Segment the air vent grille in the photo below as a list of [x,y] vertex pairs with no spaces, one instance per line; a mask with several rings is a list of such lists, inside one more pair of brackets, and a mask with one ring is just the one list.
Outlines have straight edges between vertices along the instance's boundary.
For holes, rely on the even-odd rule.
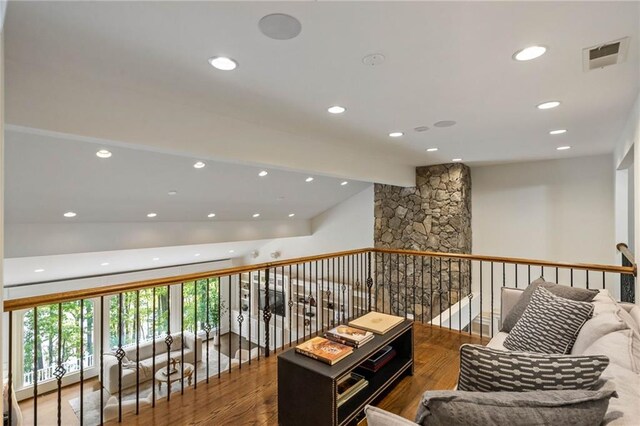
[[626,59],[628,48],[629,38],[625,36],[625,38],[613,41],[583,49],[583,67],[585,72],[590,70],[599,69],[624,62]]

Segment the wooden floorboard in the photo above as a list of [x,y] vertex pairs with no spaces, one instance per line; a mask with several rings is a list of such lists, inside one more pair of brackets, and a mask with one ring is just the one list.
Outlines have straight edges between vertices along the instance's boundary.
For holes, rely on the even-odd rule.
[[[251,365],[245,364],[240,368],[222,374],[220,379],[212,377],[209,384],[200,381],[196,390],[185,387],[184,396],[174,392],[170,401],[158,400],[155,408],[143,407],[139,415],[129,414],[123,418],[123,424],[144,426],[153,425],[277,425],[277,357],[273,355],[267,359],[254,360]],[[459,362],[459,346],[465,343],[481,343],[479,337],[415,323],[414,331],[414,345],[415,367],[413,376],[403,378],[392,391],[375,404],[380,407],[412,420],[423,392],[427,390],[452,389],[457,381]],[[45,419],[40,414],[55,412],[55,397],[45,401],[41,396],[38,404],[40,419]],[[301,395],[299,400],[291,403],[304,403],[304,398],[313,396]],[[30,403],[26,400],[20,407],[27,411]],[[72,385],[65,393],[70,395],[74,393]]]

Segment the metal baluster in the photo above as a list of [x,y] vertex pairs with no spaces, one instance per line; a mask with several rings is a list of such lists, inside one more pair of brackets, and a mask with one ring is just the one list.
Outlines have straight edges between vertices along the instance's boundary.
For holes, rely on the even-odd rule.
[[270,279],[270,273],[269,269],[265,269],[265,304],[263,312],[263,317],[265,324],[265,357],[270,357],[270,349],[269,345],[270,341],[270,325],[271,313],[269,289]]
[[[152,344],[152,371],[156,372],[156,339],[157,335],[156,324],[156,287],[153,287],[152,290]],[[152,407],[155,407],[155,373],[152,376]]]
[[[238,318],[237,316],[239,335],[239,350],[241,350],[242,336],[242,324],[244,320],[244,317],[242,313],[242,279],[241,274],[238,274],[238,308],[239,306],[238,313]],[[241,371],[242,365],[242,355],[239,361],[239,368]]]
[[417,276],[416,269],[416,255],[412,256],[413,268],[413,302],[412,307],[413,321],[417,320],[416,319],[416,274]]
[[341,284],[340,288],[342,293],[342,302],[340,305],[340,309],[341,321],[342,323],[346,322],[345,313],[347,301],[346,296],[346,283],[348,275],[348,271],[347,270],[348,266],[345,266],[346,259],[343,255],[342,260],[342,267]]
[[100,296],[100,301],[100,362],[100,422],[101,426],[104,422],[103,403],[104,405],[104,367],[103,358],[105,350],[104,345],[105,345],[104,322],[105,313],[104,308],[104,296]]
[[122,422],[122,397],[121,399],[122,391],[122,360],[126,354],[122,348],[123,320],[122,316],[123,304],[123,293],[119,293],[118,296],[118,348],[115,354],[118,361],[118,396],[119,394],[118,403],[118,422]]
[[37,342],[38,340],[38,320],[37,307],[33,307],[34,317],[34,354],[33,377],[33,393],[34,409],[33,407],[34,415],[34,425],[37,425],[37,396],[38,374],[38,354],[37,350],[38,346]]
[[505,287],[506,285],[506,266],[504,262],[502,264],[502,287]]
[[372,285],[373,287],[373,282],[371,268],[371,253],[369,250],[368,255],[368,271],[367,280],[366,284],[368,289],[368,311],[371,312],[372,308],[371,291]]
[[430,321],[433,325],[434,312],[433,311],[433,257],[429,257],[429,266],[430,264],[429,271],[430,277],[429,286],[430,290],[429,299],[430,317],[431,317]]
[[424,283],[425,279],[424,270],[424,261],[425,257],[421,255],[421,294],[420,303],[422,308],[421,317],[421,321],[424,325],[424,313],[425,309],[424,302]]
[[[165,338],[165,342],[167,349],[167,361],[166,370],[168,375],[171,368],[171,357],[170,355],[171,345],[173,342],[173,338],[171,335],[171,307],[170,286],[168,285],[166,286],[167,296],[167,334]],[[171,391],[171,382],[167,380],[167,401],[171,400],[170,399]]]
[[[217,306],[217,317],[216,331],[218,338],[218,344],[219,350],[217,350],[217,360],[218,366],[217,371],[218,380],[221,376],[221,344],[220,340],[221,324],[221,281],[222,277],[216,277]],[[259,282],[259,276],[258,278],[258,284]]]
[[251,329],[252,331],[252,317],[251,319],[253,305],[252,304],[252,296],[253,288],[251,276],[251,273],[249,273],[249,279],[248,277],[249,287],[249,294],[248,298],[249,302],[248,317],[248,329],[249,351],[249,364],[251,364],[252,358],[251,354],[252,350],[252,344],[253,346],[251,334],[252,335]]
[[210,321],[210,278],[207,278],[206,289],[206,305],[205,307],[206,311],[204,328],[206,335],[206,383],[209,384],[209,373],[210,347],[210,333],[212,328]]
[[490,336],[493,337],[494,333],[493,325],[494,321],[494,263],[492,260],[491,265],[491,299],[490,297],[491,305]]
[[58,327],[57,358],[57,366],[54,371],[54,375],[57,381],[57,424],[60,426],[62,421],[62,415],[61,410],[62,404],[61,395],[61,388],[62,378],[66,372],[62,362],[62,304],[58,302]]
[[257,329],[258,351],[258,355],[257,359],[260,360],[260,317],[259,306],[260,302],[261,280],[261,272],[259,269],[257,272],[257,282],[258,280],[257,289],[258,305],[257,316],[256,321],[257,319]]
[[407,287],[408,283],[408,259],[406,253],[404,256],[404,288],[405,292],[404,303],[405,319],[407,319],[408,311],[407,299],[408,289]]
[[545,278],[544,277],[544,267],[545,266],[541,265],[541,277]]
[[336,277],[336,266],[335,268],[336,257],[332,258],[332,277],[331,281],[332,289],[332,304],[333,308],[331,314],[331,320],[329,323],[329,328],[331,328],[335,325],[336,311],[336,293],[335,289]]
[[461,301],[462,303],[462,264],[461,259],[458,259],[459,278],[458,289],[458,302],[459,306],[458,311],[459,318],[458,327],[460,333],[461,331],[461,326],[462,320],[461,316],[462,306]]
[[605,271],[603,271],[602,274],[602,289],[605,289],[606,278],[605,275]]
[[451,262],[451,258],[448,258],[448,283],[449,281],[448,290],[448,300],[449,322],[449,330],[451,330],[451,314],[452,300],[451,296],[452,290],[452,275]]
[[[285,348],[285,319],[286,309],[284,303],[284,298],[282,300],[282,306],[279,308],[282,310],[281,321],[281,342],[280,347],[283,352]],[[284,292],[286,288],[284,283],[285,271],[284,266],[281,267],[282,286],[283,296],[284,296]],[[316,269],[317,267],[317,261],[316,263]],[[316,313],[317,315],[317,308]]]
[[181,371],[181,375],[182,379],[180,381],[181,395],[185,394],[184,393],[184,342],[185,338],[184,321],[184,282],[181,282],[180,285],[180,326],[181,330],[180,334],[181,338],[180,337],[181,347],[181,357],[180,361]]
[[442,327],[441,320],[442,322],[442,283],[443,279],[442,275],[443,271],[442,266],[442,257],[439,257],[439,271],[438,276],[439,274],[438,293],[439,319],[438,323],[439,327]]
[[[386,266],[384,261],[385,257],[385,252],[381,253],[382,273],[382,280],[383,284],[382,295],[382,308],[383,314],[385,311],[385,289],[384,291],[385,286],[386,270]],[[389,278],[389,284],[388,286],[390,290],[391,286],[391,278]]]
[[302,263],[303,287],[303,335],[305,340],[307,336],[306,326],[307,314],[307,308],[308,300],[307,302],[306,281],[306,263]]
[[291,297],[292,297],[292,278],[293,280],[292,271],[292,265],[289,265],[289,290],[288,295],[289,299],[288,303],[289,313],[289,347],[291,347],[292,339],[292,313],[293,301]]
[[483,273],[482,269],[483,263],[482,261],[479,262],[480,272],[480,308],[479,312],[480,318],[480,339],[482,339],[483,335]]
[[[232,296],[231,292],[232,282],[232,278],[230,274],[228,277],[228,312],[229,316],[228,321],[229,326],[228,337],[228,352],[231,357],[232,351],[231,344],[232,346],[231,331],[232,317],[231,306]],[[229,374],[231,374],[231,366],[229,363],[228,370]],[[221,329],[221,323],[219,327]],[[222,322],[220,319],[220,323]]]
[[[136,362],[139,363],[140,361],[139,346],[140,341],[139,337],[141,327],[140,324],[140,290],[136,290],[136,352]],[[140,381],[139,372],[140,368],[136,368],[136,414],[140,413],[139,412],[139,385]]]
[[586,288],[589,289],[589,270],[585,270],[586,276]]
[[400,314],[400,308],[399,304],[400,300],[400,259],[399,252],[396,256],[396,273],[397,281],[396,306],[396,310],[395,314],[399,316]]
[[[318,281],[319,277],[318,272],[318,262],[316,259],[315,264],[315,280],[316,286],[315,299],[314,297],[315,303],[315,307],[316,337],[319,333],[319,317],[318,313],[319,309],[317,308],[321,305],[319,305],[319,286]],[[283,337],[283,341],[284,343],[284,339]]]
[[518,286],[518,266],[520,266],[516,263],[515,265],[514,263],[515,269],[515,287],[517,290]]
[[468,319],[468,334],[471,335],[472,333],[472,301],[473,297],[472,288],[472,260],[468,260],[469,269],[469,292],[467,298],[468,296],[468,308],[469,312]]
[[[13,376],[12,372],[13,366],[12,359],[13,361],[13,348],[12,344],[13,332],[13,311],[8,311],[8,333],[9,331],[8,340],[8,381],[7,385],[8,419],[8,425],[12,426],[13,415],[12,410],[13,412],[12,406],[13,402],[12,398],[13,380]],[[80,421],[82,426],[82,398],[81,396],[80,413]],[[81,388],[82,390],[82,383]]]
[[555,273],[556,283],[559,283],[559,269],[557,266],[555,269]]
[[299,296],[298,292],[299,288],[299,264],[296,264],[296,296],[295,300],[296,312],[296,343],[299,343],[299,309],[300,311],[299,304]]
[[[194,335],[194,373],[193,371],[194,377],[194,389],[197,389],[197,380],[198,360],[197,358],[199,354],[196,349],[197,345],[196,346],[198,335],[198,314],[197,316],[198,311],[197,309],[198,305],[197,300],[198,288],[197,283],[198,285],[198,280],[194,280],[194,331],[193,329]],[[184,335],[183,338],[184,341]]]
[[573,287],[573,270],[571,267],[570,272],[570,286]]
[[[83,424],[83,415],[84,411],[83,407],[84,399],[83,391],[84,387],[84,324],[84,299],[80,299],[80,352],[79,350],[80,357],[80,405],[80,416],[79,414],[80,426],[84,425]],[[11,375],[11,368],[9,368],[9,375]],[[11,384],[9,381],[9,389],[11,388]],[[9,349],[9,353],[11,354],[11,349]],[[9,425],[11,425],[11,421],[9,421]],[[9,343],[11,344],[11,340]],[[11,315],[10,318],[11,321]],[[11,322],[10,325],[11,328]]]

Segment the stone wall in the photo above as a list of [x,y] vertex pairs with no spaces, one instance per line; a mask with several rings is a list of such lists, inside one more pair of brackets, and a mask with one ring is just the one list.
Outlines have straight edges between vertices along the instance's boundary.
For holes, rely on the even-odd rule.
[[[375,184],[375,220],[374,241],[376,247],[425,251],[457,253],[470,253],[472,240],[471,229],[471,178],[469,168],[463,164],[457,163],[416,168],[416,187],[406,187]],[[470,267],[467,262],[449,258],[387,255],[378,254],[376,258],[377,283],[380,290],[377,299],[380,308],[400,315],[413,314],[419,319],[428,320],[469,294],[470,282]]]

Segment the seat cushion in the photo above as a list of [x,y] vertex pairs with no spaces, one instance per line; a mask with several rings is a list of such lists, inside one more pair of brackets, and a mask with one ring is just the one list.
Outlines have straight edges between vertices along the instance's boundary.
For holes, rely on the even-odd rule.
[[617,364],[625,369],[635,373],[640,373],[640,340],[636,332],[630,329],[626,328],[605,335],[597,340],[582,352],[585,355],[605,355],[609,357],[611,363]]
[[535,290],[525,311],[504,341],[504,345],[507,349],[528,352],[534,352],[554,354],[564,354],[569,353],[578,333],[583,325],[591,316],[594,308],[591,303],[571,300],[556,296],[544,288],[540,287]]
[[584,324],[577,336],[571,351],[572,354],[581,354],[596,341],[606,335],[616,331],[628,328],[626,323],[619,315],[623,309],[619,307],[616,309],[601,311],[598,313],[594,312],[594,316]]
[[502,351],[478,345],[465,344],[460,347],[460,371],[458,383],[458,389],[462,391],[472,391],[483,392],[504,391],[525,392],[541,390],[584,389],[594,389],[600,384],[599,378],[609,363],[608,357],[601,355],[588,356],[580,355],[555,355]]
[[610,384],[601,390],[575,390],[516,392],[473,392],[451,391],[428,391],[423,396],[416,417],[416,423],[431,426],[504,425],[559,425],[596,426],[601,424],[607,410],[610,398],[616,396],[615,388]]
[[526,288],[517,302],[505,317],[500,331],[509,332],[515,325],[526,309],[534,292],[540,287],[544,288],[556,296],[571,300],[587,302],[591,301],[599,294],[599,290],[592,290],[584,289],[551,283],[546,281],[541,277],[534,281]]

